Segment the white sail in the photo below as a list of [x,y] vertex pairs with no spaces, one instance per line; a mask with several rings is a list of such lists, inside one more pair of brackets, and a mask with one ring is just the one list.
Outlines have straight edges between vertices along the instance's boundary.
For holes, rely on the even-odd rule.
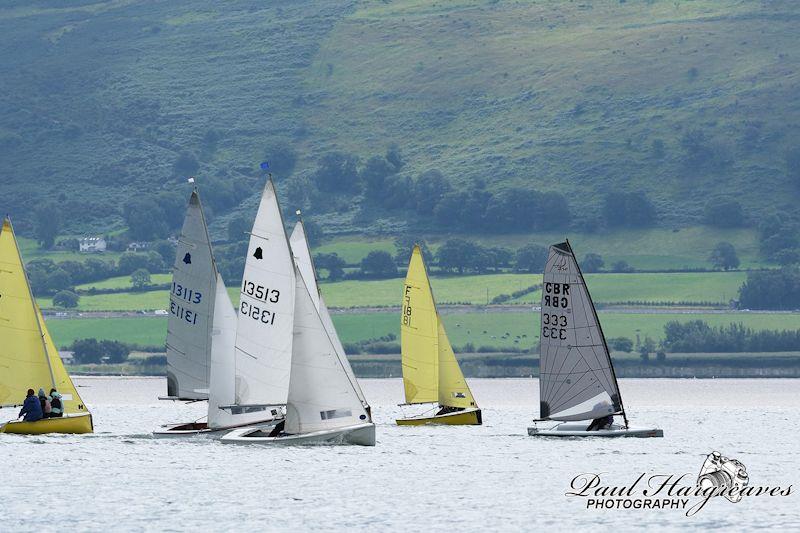
[[220,406],[229,406],[235,403],[235,343],[237,320],[237,315],[220,274],[217,277],[215,304],[215,311],[211,336],[211,362],[209,392],[208,419],[208,425],[211,429],[235,425],[233,418],[229,411],[221,410]]
[[236,372],[235,385],[236,403],[240,405],[266,404],[273,405],[285,404],[287,399],[292,350],[294,311],[295,272],[273,183],[269,180],[264,189],[250,238],[241,289],[235,353]]
[[364,394],[359,385],[348,359],[318,286],[315,268],[312,259],[308,242],[303,223],[299,220],[295,226],[290,237],[291,248],[297,266],[308,286],[311,299],[319,313],[321,321],[331,340],[335,350],[348,376],[355,387],[356,392],[363,406],[369,411],[369,405]]
[[565,421],[574,420],[587,420],[622,412],[621,400],[609,353],[591,299],[569,243],[565,242],[550,247],[550,251],[543,277],[540,349],[540,418]]
[[203,399],[208,397],[211,341],[210,335],[214,306],[215,282],[217,273],[202,207],[196,189],[191,195],[176,252],[170,296],[168,330],[166,343],[168,396],[189,399]]
[[357,383],[349,377],[324,326],[311,296],[311,292],[298,269],[296,276],[295,331],[285,429],[287,434],[299,434],[345,427],[363,423],[370,419],[356,392]]

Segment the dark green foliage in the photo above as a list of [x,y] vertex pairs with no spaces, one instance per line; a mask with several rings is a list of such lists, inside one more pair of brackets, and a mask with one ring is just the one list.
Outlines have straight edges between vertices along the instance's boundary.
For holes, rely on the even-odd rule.
[[611,267],[611,271],[617,273],[631,273],[636,270],[631,266],[624,260],[620,260],[615,262]]
[[399,169],[384,156],[374,156],[369,158],[359,174],[364,187],[364,195],[368,200],[381,202],[382,204],[385,197],[385,191],[388,178],[396,173]]
[[319,223],[309,220],[305,220],[304,225],[305,233],[310,247],[313,248],[317,246],[322,242],[324,235],[322,227]]
[[604,202],[603,213],[606,223],[612,227],[629,227],[634,228],[651,226],[655,223],[656,217],[655,207],[643,192],[624,193],[620,192],[615,192],[607,195]]
[[97,364],[103,362],[104,358],[109,363],[113,364],[125,362],[129,356],[130,350],[129,346],[118,341],[104,340],[99,341],[93,338],[75,340],[71,347],[74,354],[75,361],[80,364]]
[[786,153],[785,158],[787,176],[796,184],[800,186],[800,148],[794,147]]
[[742,207],[738,201],[726,199],[710,200],[705,206],[704,219],[705,224],[716,227],[723,228],[730,228],[741,227],[745,224],[745,219]]
[[418,176],[414,183],[414,187],[413,191],[416,210],[419,213],[425,215],[433,214],[435,208],[440,202],[445,194],[451,190],[451,186],[442,173],[437,170],[428,170]]
[[327,279],[331,281],[341,280],[344,276],[344,267],[347,265],[345,261],[335,253],[328,254],[316,254],[314,257],[314,262],[315,266],[318,270],[323,269],[328,271]]
[[151,278],[150,273],[147,269],[143,268],[139,268],[131,274],[131,282],[133,287],[139,289],[143,288],[151,283]]
[[37,210],[36,217],[35,236],[42,248],[49,249],[53,247],[61,226],[61,218],[60,209],[55,203],[50,203]]
[[697,352],[720,353],[795,351],[800,350],[800,330],[755,330],[745,327],[740,323],[732,323],[727,326],[712,327],[702,320],[693,320],[688,322],[671,321],[664,326],[665,338],[662,344],[667,351],[675,353]]
[[426,261],[431,261],[433,256],[424,238],[422,237],[409,234],[405,234],[395,238],[394,245],[396,250],[395,261],[399,264],[406,264],[410,259],[414,245],[419,245],[424,259]]
[[604,267],[604,262],[602,258],[599,254],[593,253],[587,253],[584,257],[580,264],[582,271],[586,273],[593,273],[598,272]]
[[718,171],[732,163],[732,158],[726,146],[719,141],[710,137],[706,132],[700,129],[694,129],[685,133],[681,139],[681,145],[685,151],[685,164],[688,169],[695,172],[704,171],[709,172]]
[[194,175],[199,169],[199,164],[196,157],[192,154],[188,152],[181,152],[178,156],[173,165],[173,175],[181,177],[189,177]]
[[709,257],[709,261],[713,264],[715,268],[726,270],[738,268],[740,262],[733,245],[727,242],[720,242],[716,244]]
[[291,144],[283,140],[276,140],[265,149],[264,160],[268,162],[270,170],[277,180],[282,180],[290,177],[294,171],[297,161],[297,153]]
[[331,152],[326,154],[319,160],[317,169],[313,175],[312,178],[319,190],[324,192],[341,193],[354,193],[358,191],[359,185],[357,166],[358,162],[358,157],[354,155],[341,152]]
[[131,252],[126,252],[120,256],[118,263],[118,271],[120,275],[128,275],[139,269],[148,269],[149,261],[148,254]]
[[153,243],[152,249],[161,256],[165,267],[173,265],[175,261],[176,247],[174,243],[167,240],[161,240]]
[[762,219],[758,227],[760,236],[760,252],[768,259],[773,260],[777,260],[781,257],[781,253],[786,250],[794,250],[800,248],[800,240],[798,227],[789,217],[783,214],[773,214]]
[[360,272],[363,277],[382,278],[388,278],[397,276],[397,268],[392,257],[388,252],[378,250],[369,252],[362,260],[360,266]]
[[56,293],[53,298],[53,302],[55,306],[66,308],[74,308],[78,306],[79,300],[79,295],[71,291],[63,290]]
[[650,354],[656,350],[657,346],[654,340],[647,335],[644,340],[641,344],[638,349],[641,359],[645,362],[649,361]]
[[778,270],[754,271],[748,272],[746,281],[739,290],[740,307],[752,309],[787,310],[800,309],[800,270],[796,267],[785,267]]
[[538,244],[531,243],[518,249],[515,258],[515,269],[519,272],[539,273],[543,272],[548,255],[548,249]]
[[124,206],[122,214],[131,237],[136,240],[143,240],[145,241],[166,238],[169,228],[165,220],[166,216],[164,211],[154,199],[142,197],[135,197],[127,202]]
[[472,241],[461,239],[450,239],[441,245],[436,254],[438,267],[447,272],[457,271],[460,275],[467,271],[482,273],[497,269],[509,264],[511,259],[511,251],[497,248],[486,248]]
[[249,240],[249,236],[248,234],[252,226],[253,220],[243,215],[237,215],[229,220],[227,227],[227,236],[228,242],[237,242]]
[[607,343],[610,349],[624,352],[629,353],[633,351],[634,345],[633,341],[629,338],[625,337],[616,337],[607,339]]

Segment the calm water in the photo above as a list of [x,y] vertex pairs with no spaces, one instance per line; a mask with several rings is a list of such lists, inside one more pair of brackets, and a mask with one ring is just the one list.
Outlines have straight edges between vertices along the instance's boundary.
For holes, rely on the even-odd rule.
[[605,483],[628,485],[641,474],[691,474],[692,484],[706,455],[714,449],[745,463],[752,485],[798,485],[800,474],[800,380],[622,380],[621,389],[634,423],[659,425],[666,432],[663,439],[538,440],[525,435],[529,421],[538,411],[537,380],[471,380],[472,389],[485,414],[483,427],[396,427],[403,386],[399,380],[361,380],[378,424],[378,444],[375,448],[351,447],[273,448],[223,445],[209,440],[154,440],[148,433],[159,424],[201,418],[206,405],[160,402],[155,398],[166,390],[164,380],[148,378],[78,378],[82,396],[94,413],[96,435],[32,437],[0,435],[0,531],[100,530],[205,530],[368,529],[465,531],[552,528],[557,530],[604,526],[622,530],[641,528],[800,528],[800,500],[795,492],[786,497],[750,497],[735,505],[718,497],[691,519],[681,510],[587,510],[585,499],[564,496],[574,475],[601,472]]

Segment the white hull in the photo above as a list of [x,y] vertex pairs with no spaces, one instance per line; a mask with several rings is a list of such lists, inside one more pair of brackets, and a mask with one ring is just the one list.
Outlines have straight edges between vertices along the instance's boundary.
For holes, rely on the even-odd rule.
[[248,429],[267,428],[272,427],[283,419],[271,419],[273,420],[257,421],[243,425],[228,426],[219,428],[208,428],[205,423],[183,423],[167,425],[158,430],[153,431],[154,438],[171,438],[202,437],[218,439],[235,429]]
[[281,435],[273,437],[268,436],[269,431],[264,432],[256,428],[246,428],[234,430],[221,439],[221,443],[242,444],[291,445],[340,444],[371,446],[376,445],[375,434],[375,426],[372,422],[347,427],[294,435]]
[[550,428],[545,429],[541,429],[535,426],[528,428],[528,435],[539,437],[603,437],[607,438],[628,437],[646,438],[651,437],[663,437],[663,430],[655,428],[639,427],[630,427],[626,428],[615,424],[608,429],[589,431],[586,430],[589,424],[588,422],[575,423],[573,422],[565,422]]

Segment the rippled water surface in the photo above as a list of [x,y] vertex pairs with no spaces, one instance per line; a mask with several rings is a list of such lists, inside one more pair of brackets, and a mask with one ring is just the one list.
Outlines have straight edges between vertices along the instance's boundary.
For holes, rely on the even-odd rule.
[[633,424],[654,424],[664,429],[664,439],[612,439],[544,440],[527,437],[529,422],[538,412],[537,380],[470,380],[473,391],[485,414],[483,427],[397,427],[393,420],[401,414],[402,383],[398,380],[361,380],[378,425],[376,447],[325,446],[294,448],[225,445],[204,439],[154,440],[149,433],[160,424],[193,420],[203,416],[206,405],[159,402],[156,397],[167,389],[163,378],[77,378],[81,393],[94,415],[96,433],[88,436],[0,436],[0,514],[2,531],[149,530],[186,530],[387,529],[409,531],[462,531],[531,529],[572,530],[602,526],[621,530],[695,527],[800,529],[800,502],[795,491],[787,497],[752,497],[735,504],[717,497],[693,517],[686,517],[683,510],[586,510],[586,498],[566,497],[572,478],[581,473],[601,473],[604,484],[628,485],[641,474],[687,474],[692,484],[706,455],[714,449],[745,463],[752,485],[797,485],[800,477],[800,380],[621,380],[621,390]]

